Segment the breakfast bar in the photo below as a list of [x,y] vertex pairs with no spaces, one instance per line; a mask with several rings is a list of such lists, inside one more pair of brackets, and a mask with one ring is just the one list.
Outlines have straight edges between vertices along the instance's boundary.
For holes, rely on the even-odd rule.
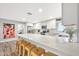
[[59,56],[74,56],[72,55],[76,56],[74,55],[78,56],[79,54],[79,43],[75,43],[63,42],[58,42],[58,40],[56,36],[40,35],[41,34],[17,34],[18,38],[24,38],[22,39],[27,40],[36,45],[40,47],[46,49],[44,50],[52,52]]

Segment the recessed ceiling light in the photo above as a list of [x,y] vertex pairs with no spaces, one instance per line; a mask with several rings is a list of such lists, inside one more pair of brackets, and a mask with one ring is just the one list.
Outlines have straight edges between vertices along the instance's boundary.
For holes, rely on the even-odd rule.
[[43,9],[41,8],[38,9],[39,12],[43,12]]

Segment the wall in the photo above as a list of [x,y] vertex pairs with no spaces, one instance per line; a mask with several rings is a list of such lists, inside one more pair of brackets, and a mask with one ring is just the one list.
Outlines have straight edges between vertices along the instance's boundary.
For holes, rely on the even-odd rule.
[[77,42],[79,42],[79,3],[78,6],[78,10],[77,17],[78,15],[77,24],[77,30],[78,28],[77,35]]
[[66,25],[77,24],[77,3],[64,3],[63,6],[62,10],[63,8],[63,24]]
[[18,24],[25,24],[23,23],[14,21],[2,20],[4,19],[1,20],[0,18],[0,38],[3,38],[3,23],[8,23],[15,24],[15,36],[18,32]]

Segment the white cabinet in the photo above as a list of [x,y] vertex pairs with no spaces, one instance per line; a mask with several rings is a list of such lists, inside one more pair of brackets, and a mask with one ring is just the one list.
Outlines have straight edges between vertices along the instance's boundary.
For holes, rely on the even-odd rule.
[[47,28],[50,29],[56,29],[56,19],[54,19],[47,22]]
[[41,29],[41,25],[43,25],[41,23],[38,23],[34,24],[33,28],[36,29]]

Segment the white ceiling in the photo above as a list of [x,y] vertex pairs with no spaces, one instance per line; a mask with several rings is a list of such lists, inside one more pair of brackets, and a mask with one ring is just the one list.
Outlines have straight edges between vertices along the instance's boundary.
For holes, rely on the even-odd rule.
[[[2,18],[8,20],[12,20],[24,22],[32,22],[33,23],[41,21],[47,20],[51,17],[54,18],[58,18],[62,17],[62,6],[61,5],[63,4],[57,3],[0,3],[0,18]],[[44,11],[40,12],[38,11],[39,7],[40,8]],[[31,12],[32,14],[33,15],[28,15],[27,12]]]

